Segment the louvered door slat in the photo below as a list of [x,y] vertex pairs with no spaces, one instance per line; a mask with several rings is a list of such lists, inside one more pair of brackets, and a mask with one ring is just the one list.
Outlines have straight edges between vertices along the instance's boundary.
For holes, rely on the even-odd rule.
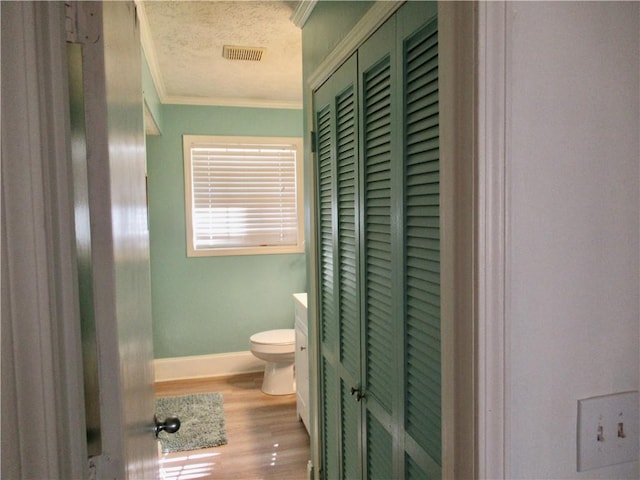
[[[416,83],[413,87],[414,91],[410,92],[407,98],[408,101],[412,102],[414,109],[422,109],[424,116],[430,116],[437,112],[438,108],[438,97],[437,92],[438,85],[437,83],[437,79],[428,84]],[[437,74],[437,70],[433,73]]]
[[389,342],[392,333],[391,294],[391,222],[391,93],[389,56],[364,74],[363,89],[363,117],[365,232],[366,329],[367,394],[374,397],[389,412],[391,408],[391,392],[388,381],[393,378],[392,369],[394,364]]
[[333,157],[332,118],[330,105],[324,105],[316,114],[316,121],[318,149],[318,200],[320,300],[320,336],[322,344],[321,375],[322,409],[321,408],[323,433],[322,445],[324,465],[327,475],[334,477],[339,476],[339,447],[332,439],[338,435],[340,421],[337,410],[333,406],[338,397],[337,377],[335,366],[331,364],[338,335],[336,316],[335,297],[333,231],[334,227],[333,208]]
[[405,460],[405,480],[424,480],[428,477],[425,471],[408,455],[406,455]]
[[411,71],[416,64],[419,65],[427,61],[432,61],[434,58],[437,59],[437,45],[438,43],[437,30],[434,30],[430,32],[426,38],[422,38],[421,42],[415,42],[406,46],[407,70]]
[[369,411],[367,414],[367,443],[368,447],[367,454],[367,470],[369,479],[393,479],[392,448],[392,437],[386,430]]
[[[405,169],[406,174],[405,205],[405,250],[406,316],[405,321],[406,367],[405,428],[414,440],[437,464],[441,464],[441,387],[440,332],[439,195],[439,126],[437,72],[438,59],[436,23],[419,32],[406,42],[404,55],[405,83],[404,87],[406,107],[404,115]],[[415,477],[420,470],[418,464],[409,461],[406,466],[408,470],[408,478]]]
[[323,419],[322,423],[323,427],[323,445],[325,478],[339,478],[339,455],[338,446],[335,441],[339,434],[338,426],[339,424],[338,411],[334,406],[333,401],[326,400],[338,399],[337,380],[335,373],[335,369],[330,365],[326,359],[323,359],[322,372],[322,384],[324,400],[322,409]]
[[428,91],[430,83],[437,79],[437,68],[438,64],[437,59],[437,43],[432,48],[427,50],[425,49],[418,53],[425,56],[421,58],[409,55],[407,59],[411,66],[407,71],[407,74],[411,76],[412,80],[408,83],[409,91],[419,84],[416,79],[418,79],[425,85]]
[[318,167],[319,185],[320,263],[321,289],[321,336],[323,343],[331,345],[337,337],[337,327],[334,321],[335,315],[334,290],[333,245],[332,192],[333,179],[331,149],[331,112],[328,106],[318,112],[316,121],[318,132]]
[[340,357],[342,364],[352,377],[355,383],[360,374],[360,324],[358,304],[357,275],[356,264],[357,260],[356,209],[356,157],[357,151],[355,115],[356,104],[354,88],[351,86],[342,92],[336,99],[337,147],[336,156],[338,175],[337,181],[338,187],[339,268],[340,288]]
[[429,158],[430,156],[428,152],[434,152],[434,147],[437,152],[437,146],[439,142],[438,138],[434,138],[430,139],[413,139],[406,144],[405,151],[407,155],[416,155],[421,153],[426,154]]
[[[358,448],[360,432],[353,428],[342,428],[342,443],[344,446],[344,451],[342,463],[343,479],[358,479],[360,475],[361,454]],[[344,419],[344,426],[359,425],[360,409],[360,405],[354,401],[351,391],[351,386],[343,381],[341,384],[341,408]]]

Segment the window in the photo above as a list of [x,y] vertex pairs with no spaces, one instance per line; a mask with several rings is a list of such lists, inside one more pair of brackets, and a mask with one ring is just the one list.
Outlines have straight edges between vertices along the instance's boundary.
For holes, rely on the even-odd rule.
[[301,138],[275,138],[194,136],[186,134],[183,138],[185,174],[185,198],[187,229],[187,256],[267,254],[300,252],[304,251],[303,232],[303,212],[301,182],[302,142]]

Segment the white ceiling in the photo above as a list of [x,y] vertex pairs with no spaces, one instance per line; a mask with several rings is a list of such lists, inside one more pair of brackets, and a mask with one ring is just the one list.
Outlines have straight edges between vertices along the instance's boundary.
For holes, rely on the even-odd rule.
[[[300,2],[275,0],[261,1],[141,1],[137,1],[143,47],[162,103],[267,107],[284,108],[302,108],[302,73],[301,30],[290,20]],[[267,48],[261,61],[229,60],[222,57],[223,45]]]

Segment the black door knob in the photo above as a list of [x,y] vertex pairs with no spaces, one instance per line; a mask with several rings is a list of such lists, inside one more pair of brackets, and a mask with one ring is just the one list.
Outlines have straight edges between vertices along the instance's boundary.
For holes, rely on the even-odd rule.
[[358,402],[360,402],[365,396],[360,387],[361,386],[356,386],[358,387],[351,387],[351,394],[352,396],[355,395],[357,403]]
[[154,421],[155,425],[154,430],[156,438],[162,430],[168,433],[173,433],[177,432],[180,428],[181,423],[179,418],[171,416],[166,418],[163,422],[160,422],[154,414]]

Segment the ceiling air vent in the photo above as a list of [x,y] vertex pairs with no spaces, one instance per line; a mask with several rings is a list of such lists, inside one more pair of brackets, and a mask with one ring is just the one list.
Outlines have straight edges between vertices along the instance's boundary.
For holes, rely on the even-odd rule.
[[266,49],[262,47],[253,47],[237,46],[223,45],[223,57],[230,60],[261,61],[263,55]]

